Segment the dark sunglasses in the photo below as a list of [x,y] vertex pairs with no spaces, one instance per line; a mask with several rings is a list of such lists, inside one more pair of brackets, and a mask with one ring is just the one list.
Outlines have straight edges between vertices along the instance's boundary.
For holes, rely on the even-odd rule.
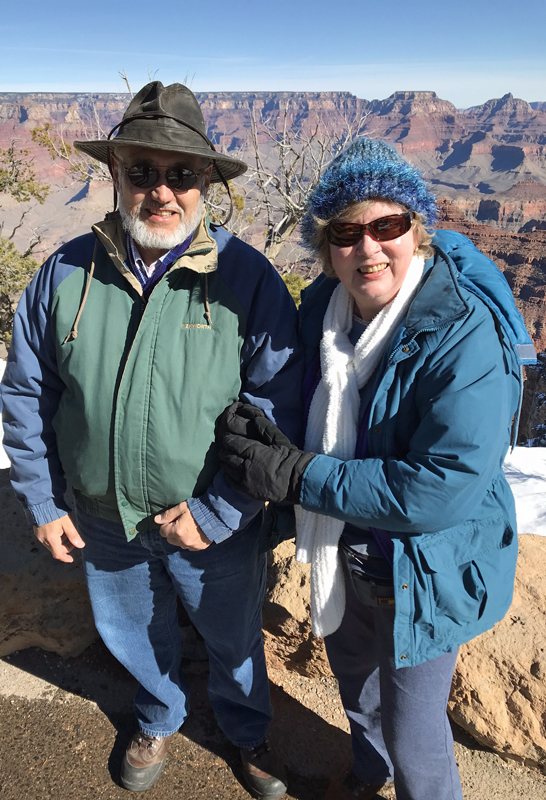
[[344,247],[355,245],[359,242],[365,231],[375,240],[380,242],[392,240],[401,236],[409,231],[411,227],[413,216],[412,211],[403,213],[381,217],[369,223],[363,224],[339,222],[330,222],[326,228],[326,233],[328,241],[335,246]]
[[174,166],[163,169],[145,164],[136,164],[130,167],[122,166],[129,180],[132,185],[138,188],[151,188],[157,184],[160,176],[165,175],[165,181],[171,190],[181,192],[187,191],[195,186],[198,178],[198,174],[187,168],[182,166]]

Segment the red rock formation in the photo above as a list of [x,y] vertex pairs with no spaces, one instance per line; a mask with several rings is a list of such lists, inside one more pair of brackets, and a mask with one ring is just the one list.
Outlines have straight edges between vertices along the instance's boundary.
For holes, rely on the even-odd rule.
[[495,262],[503,272],[511,287],[519,309],[523,315],[528,329],[533,339],[537,352],[546,351],[546,326],[544,325],[546,288],[546,231],[537,231],[521,234],[504,231],[482,224],[466,220],[462,212],[447,199],[439,202],[441,214],[438,228],[446,228],[459,231],[472,240],[477,247]]

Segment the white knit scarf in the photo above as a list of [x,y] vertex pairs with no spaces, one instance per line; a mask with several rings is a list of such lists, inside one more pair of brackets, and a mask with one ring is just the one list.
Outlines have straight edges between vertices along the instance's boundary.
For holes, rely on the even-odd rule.
[[[320,354],[322,378],[314,394],[310,407],[305,439],[305,451],[328,455],[344,461],[354,458],[358,432],[360,398],[359,391],[367,382],[377,367],[391,336],[401,321],[414,295],[423,273],[424,259],[419,256],[414,256],[399,292],[393,300],[375,316],[353,347],[348,337],[353,323],[353,299],[347,288],[340,283],[333,292],[324,318]],[[345,589],[338,549],[339,540],[345,523],[331,517],[306,511],[296,505],[297,539],[296,559],[303,563],[311,563],[311,615],[313,631],[316,636],[327,636],[339,628],[345,609]]]

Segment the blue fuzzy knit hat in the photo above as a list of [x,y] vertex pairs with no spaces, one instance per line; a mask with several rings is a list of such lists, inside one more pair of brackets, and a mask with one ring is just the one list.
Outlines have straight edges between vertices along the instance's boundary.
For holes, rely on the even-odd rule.
[[316,228],[316,218],[324,220],[334,217],[349,205],[373,198],[391,201],[421,214],[428,226],[436,221],[436,201],[418,169],[410,166],[400,155],[393,146],[383,141],[362,137],[354,141],[334,159],[324,172],[307,202],[307,212],[301,224],[302,239],[305,245],[313,248],[313,239]]

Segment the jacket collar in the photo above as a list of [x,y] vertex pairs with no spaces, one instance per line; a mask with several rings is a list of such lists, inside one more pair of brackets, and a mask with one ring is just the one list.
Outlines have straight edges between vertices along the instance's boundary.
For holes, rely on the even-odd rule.
[[[125,234],[118,211],[106,215],[104,220],[91,227],[93,231],[118,270],[138,293],[142,295],[142,288],[137,278],[126,265],[127,257]],[[199,273],[209,273],[215,271],[218,263],[217,244],[210,234],[207,222],[206,214],[204,214],[195,232],[189,247],[181,257],[174,262],[170,269],[185,267]]]
[[451,259],[446,259],[443,254],[435,250],[435,254],[425,262],[425,271],[416,295],[409,307],[405,323],[407,331],[412,334],[425,330],[434,330],[443,328],[464,317],[469,313],[469,306],[462,296],[457,279],[458,273]]

